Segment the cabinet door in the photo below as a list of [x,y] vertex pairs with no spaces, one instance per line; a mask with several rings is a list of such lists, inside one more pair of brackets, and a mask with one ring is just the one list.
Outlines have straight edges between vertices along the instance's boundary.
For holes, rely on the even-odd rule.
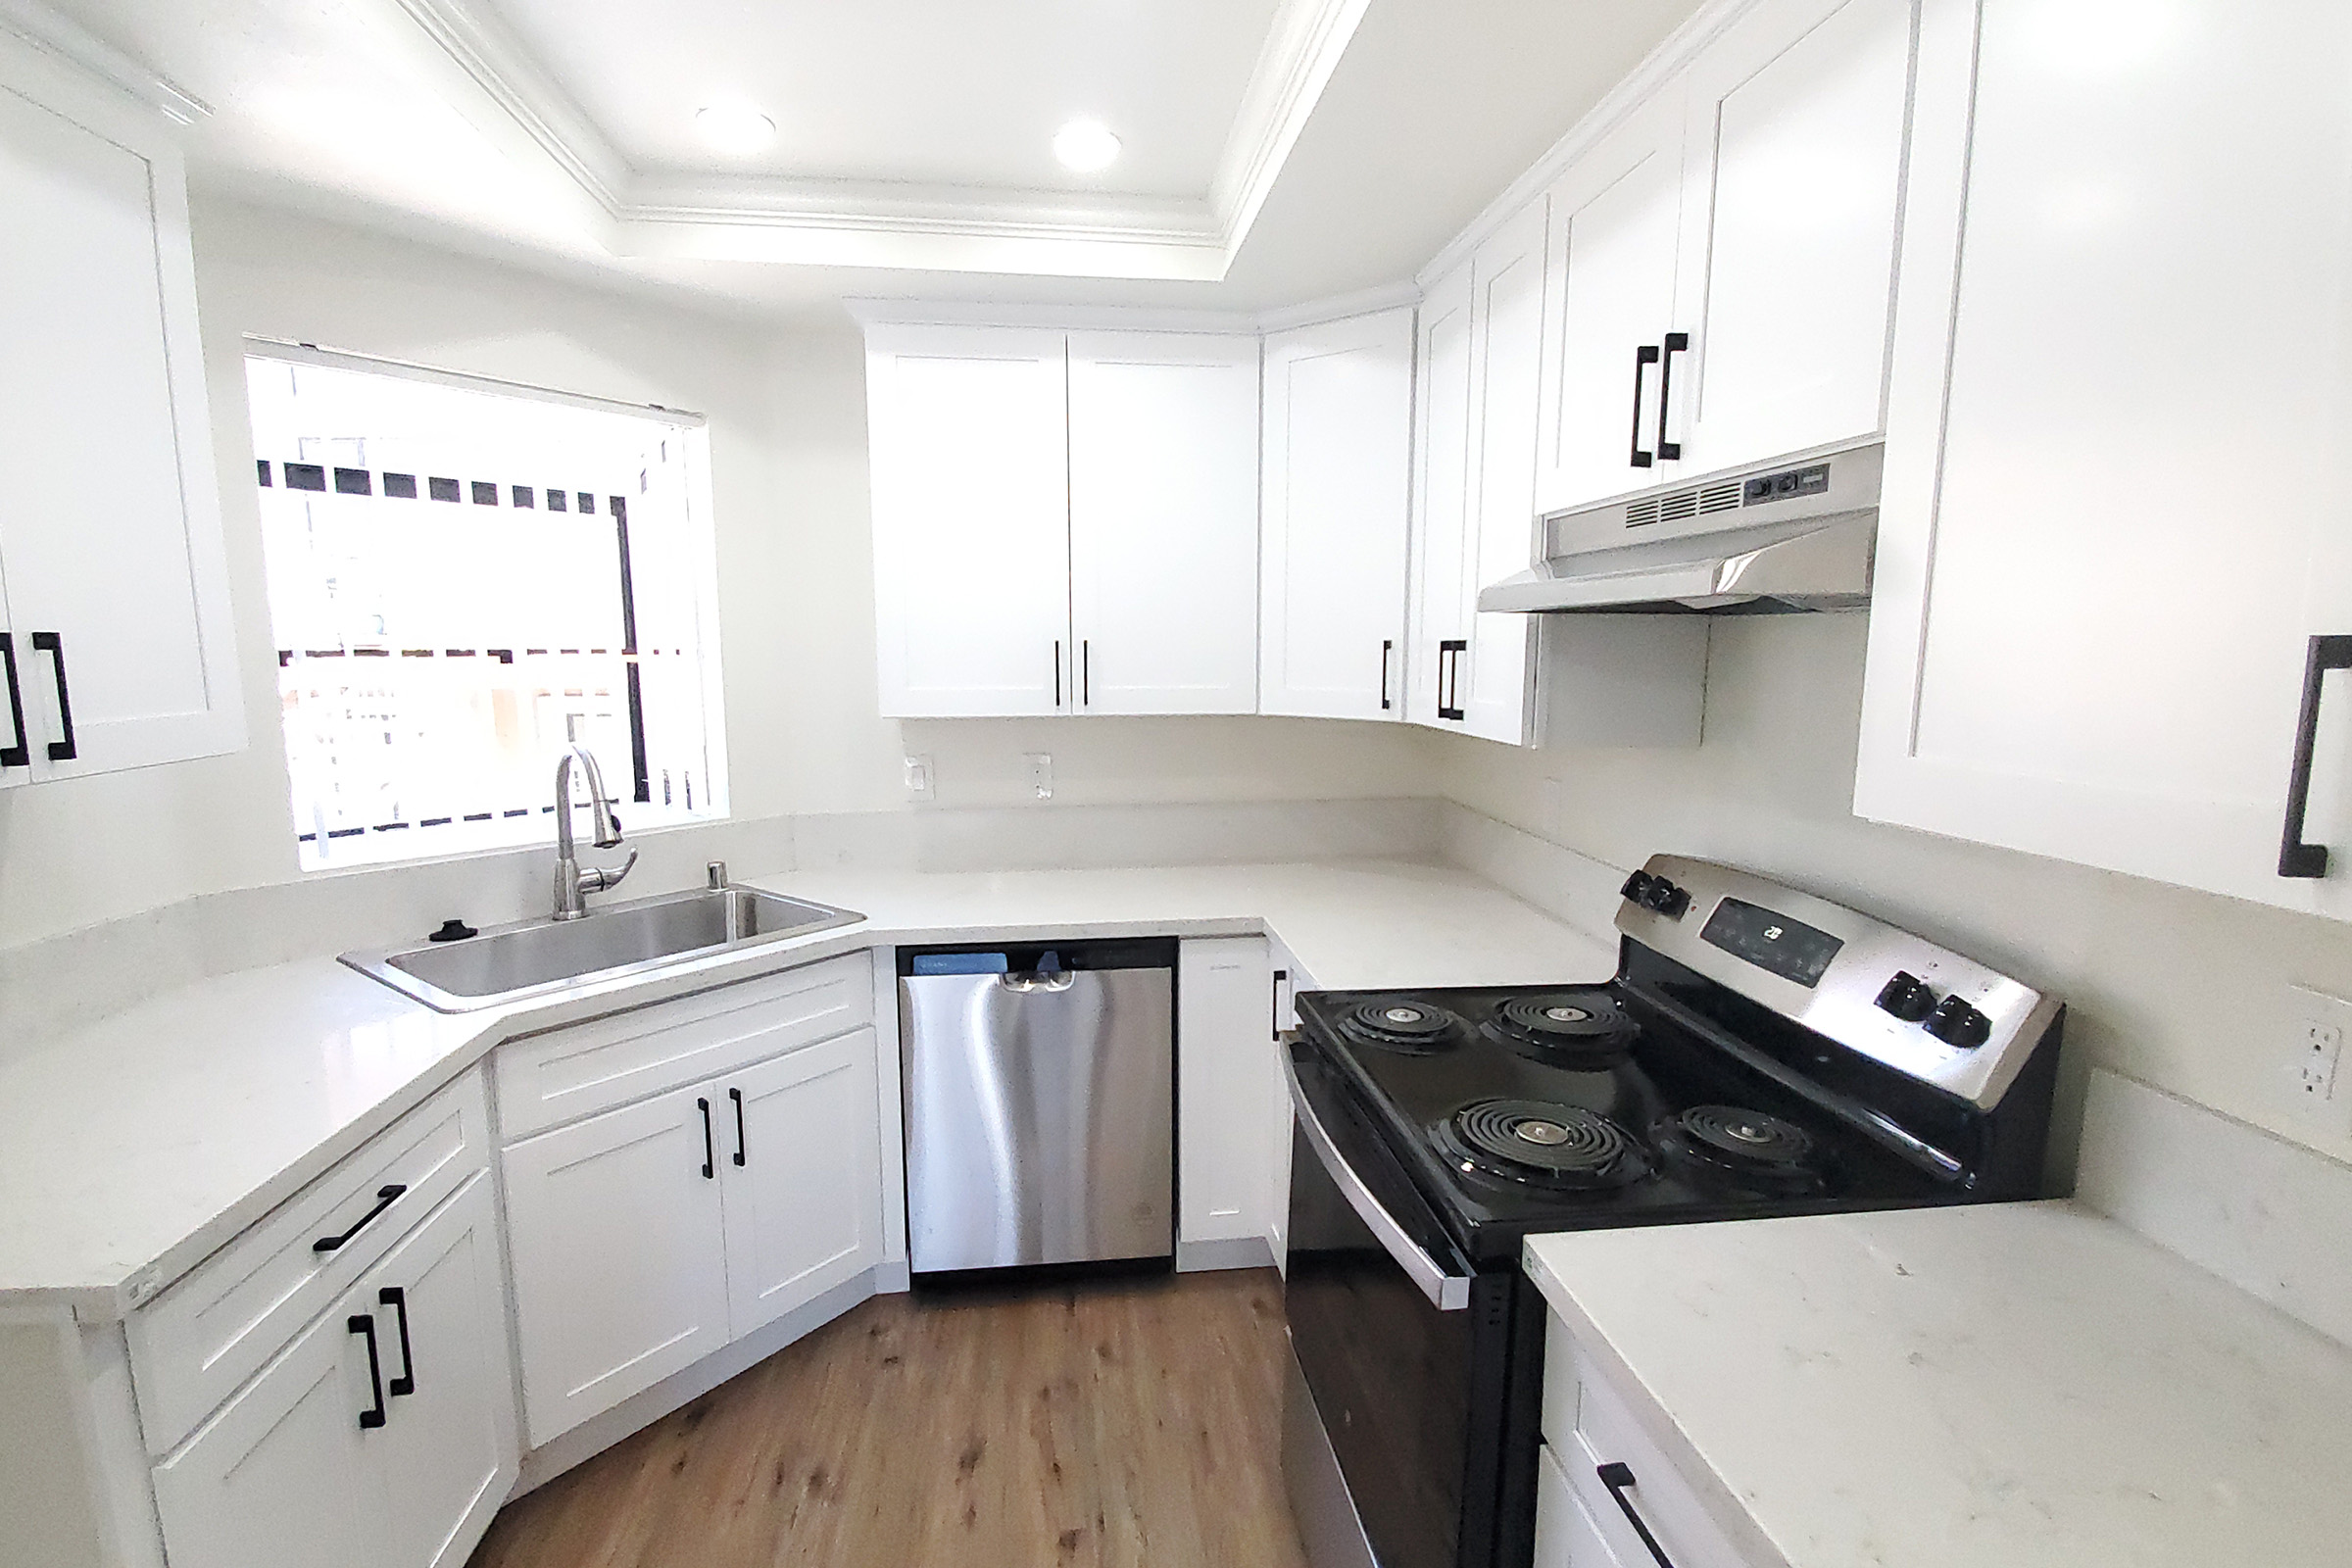
[[388,1417],[375,1457],[393,1504],[384,1532],[388,1560],[396,1568],[461,1568],[516,1479],[518,1455],[515,1409],[493,1186],[485,1173],[407,1237],[368,1277],[359,1292],[362,1308],[376,1315],[388,1394]]
[[1070,429],[1071,584],[1079,710],[1101,714],[1255,712],[1257,696],[1258,533],[1257,477],[1259,355],[1256,337],[1171,333],[1094,333],[1070,338]]
[[1547,1445],[1541,1450],[1534,1561],[1537,1568],[1626,1568],[1567,1480],[1554,1450]]
[[870,474],[881,711],[889,717],[1044,714],[1069,710],[1071,697],[1066,367],[1062,333],[1013,329],[875,326],[867,331]]
[[1547,201],[1539,196],[1478,248],[1472,266],[1475,287],[1472,365],[1474,452],[1470,528],[1466,529],[1461,615],[1468,645],[1453,680],[1462,727],[1469,733],[1514,747],[1528,742],[1534,713],[1536,617],[1522,613],[1478,612],[1475,598],[1483,587],[1528,568],[1536,555],[1535,479],[1538,441]]
[[1536,500],[1545,514],[1593,503],[1657,483],[1654,425],[1660,364],[1641,362],[1643,349],[1654,359],[1672,325],[1682,188],[1683,94],[1678,77],[1577,160],[1551,189]]
[[657,1097],[514,1144],[503,1155],[515,1309],[529,1442],[533,1447],[723,1347],[730,1339],[723,1221],[714,1150],[724,1110],[710,1102],[716,1088],[705,1084]]
[[1182,1244],[1267,1236],[1274,1107],[1288,1102],[1268,1039],[1272,985],[1266,941],[1255,937],[1184,941],[1178,965],[1177,1096],[1180,1204],[1178,1236]]
[[869,1028],[796,1051],[724,1079],[721,1146],[731,1333],[738,1338],[881,1262],[881,1191],[875,1076],[876,1033]]
[[1473,408],[1473,269],[1466,263],[1427,287],[1418,317],[1416,487],[1411,593],[1412,636],[1406,666],[1406,719],[1439,729],[1460,727],[1453,691],[1466,635],[1468,588],[1464,577],[1470,550]]
[[9,348],[0,358],[0,561],[5,561],[8,618],[36,778],[133,767],[235,751],[244,741],[179,158],[156,116],[0,39],[0,211],[8,215],[7,240],[0,244],[0,317]]
[[1882,417],[1910,80],[1913,0],[1765,0],[1702,52],[1689,69],[1683,214],[1674,325],[1689,336],[1688,353],[1673,356],[1664,427],[1681,452],[1661,472],[1679,478],[1877,435]]
[[172,1568],[248,1568],[265,1563],[351,1565],[355,1568],[401,1568],[388,1549],[390,1511],[383,1465],[389,1424],[363,1430],[360,1416],[379,1408],[366,1341],[349,1326],[355,1315],[366,1315],[377,1331],[377,1375],[387,1375],[385,1325],[356,1287],[318,1317],[178,1449],[154,1468],[155,1496],[166,1546]]
[[1413,312],[1405,308],[1276,334],[1265,340],[1264,380],[1261,712],[1303,716],[1399,719],[1411,476]]
[[2329,887],[2276,874],[2308,633],[2348,629],[2307,622],[2312,565],[2340,574],[2346,563],[2314,548],[2345,533],[2344,411],[2352,406],[2352,350],[2343,327],[2352,287],[2352,10],[2270,0],[2183,0],[2111,37],[2107,8],[2034,0],[1932,0],[1925,6],[1856,807],[1862,815],[2286,906],[2313,907],[2352,874],[2352,841],[2339,840]]

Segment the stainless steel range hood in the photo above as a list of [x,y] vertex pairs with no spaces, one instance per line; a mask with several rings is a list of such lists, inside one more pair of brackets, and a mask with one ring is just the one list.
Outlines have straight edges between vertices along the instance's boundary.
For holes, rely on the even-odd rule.
[[1723,476],[1684,490],[1660,492],[1545,519],[1543,562],[1532,569],[1488,586],[1477,597],[1480,611],[1551,612],[1647,611],[1732,612],[1802,612],[1863,608],[1869,599],[1884,446],[1874,443],[1790,466]]

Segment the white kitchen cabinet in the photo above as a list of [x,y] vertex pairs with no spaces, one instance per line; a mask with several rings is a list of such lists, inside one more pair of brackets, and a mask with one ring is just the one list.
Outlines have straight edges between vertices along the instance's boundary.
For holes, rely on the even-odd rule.
[[1656,400],[1661,341],[1674,317],[1683,176],[1684,92],[1678,76],[1574,161],[1551,188],[1536,499],[1538,511],[1551,514],[1657,483],[1655,432],[1646,421]]
[[1871,438],[1881,431],[1912,60],[1913,0],[1764,0],[1699,53],[1686,73],[1683,197],[1673,329],[1688,337],[1687,351],[1661,367],[1660,479],[1712,472]]
[[1929,0],[1924,12],[1856,803],[1860,815],[2289,907],[2352,917],[2352,674],[2329,677],[2308,828],[2333,852],[2324,879],[2277,874],[2309,638],[2352,632],[2344,466],[2352,445],[2352,10],[2277,1],[2184,0],[2144,16],[2051,0]]
[[875,325],[867,329],[867,390],[880,704],[884,717],[1046,714],[1069,710],[1071,701],[1069,464],[1064,334],[1056,330]]
[[1188,939],[1181,944],[1178,967],[1178,1054],[1179,1247],[1217,1255],[1209,1244],[1258,1241],[1267,1236],[1274,1157],[1273,1110],[1289,1102],[1272,1044],[1277,990],[1265,938]]
[[1260,711],[1273,714],[1374,719],[1401,719],[1412,463],[1414,312],[1398,309],[1273,334],[1264,341]]
[[1407,721],[1431,727],[1454,727],[1462,718],[1448,692],[1465,640],[1466,604],[1475,591],[1467,581],[1472,521],[1470,489],[1473,477],[1473,266],[1468,261],[1426,285],[1417,322],[1415,418],[1415,500],[1409,593],[1412,614],[1405,704]]
[[523,1140],[504,1152],[510,1248],[527,1429],[534,1446],[724,1347],[730,1341],[726,1245],[715,1150],[719,1110],[707,1084],[690,1086]]
[[360,1568],[453,1568],[466,1559],[516,1478],[518,1460],[492,1187],[480,1175],[420,1224],[155,1470],[156,1505],[172,1568],[248,1568],[257,1562],[334,1563]]
[[1257,705],[1258,438],[1259,351],[1255,336],[1155,333],[1072,333],[1069,339],[1070,578],[1078,711],[1112,714],[1254,712]]
[[737,1339],[877,1265],[882,1259],[881,1181],[876,1114],[876,1034],[867,1027],[744,1070],[724,1080],[722,1186],[730,1334]]
[[1913,0],[1761,0],[1573,163],[1553,187],[1536,503],[1544,514],[1590,505],[1654,486],[1874,437],[1881,429],[1910,77]]
[[1582,1498],[1576,1494],[1555,1452],[1547,1445],[1541,1450],[1538,1483],[1535,1568],[1628,1568],[1628,1564],[1615,1553]]
[[0,37],[0,210],[8,214],[8,241],[0,247],[0,319],[9,347],[0,362],[0,671],[9,693],[0,712],[0,783],[72,776],[235,752],[245,739],[198,328],[181,157],[161,116],[11,38]]

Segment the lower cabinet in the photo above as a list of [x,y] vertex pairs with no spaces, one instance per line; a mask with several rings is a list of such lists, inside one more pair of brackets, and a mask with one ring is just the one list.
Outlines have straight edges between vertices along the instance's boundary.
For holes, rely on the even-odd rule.
[[874,1031],[869,1026],[605,1112],[510,1145],[503,1155],[526,1423],[533,1447],[612,1407],[882,1261]]
[[1610,1545],[1582,1498],[1575,1494],[1554,1451],[1547,1445],[1541,1453],[1538,1487],[1536,1568],[1628,1568]]
[[1265,938],[1186,939],[1179,951],[1178,1036],[1179,1263],[1217,1266],[1233,1260],[1218,1244],[1245,1244],[1270,1238],[1275,1138],[1268,1105],[1288,1102],[1275,1055],[1273,1014],[1278,998]]
[[154,1471],[157,1505],[172,1568],[248,1568],[261,1563],[336,1564],[340,1568],[459,1568],[516,1479],[517,1449],[491,1183],[479,1176],[415,1229]]

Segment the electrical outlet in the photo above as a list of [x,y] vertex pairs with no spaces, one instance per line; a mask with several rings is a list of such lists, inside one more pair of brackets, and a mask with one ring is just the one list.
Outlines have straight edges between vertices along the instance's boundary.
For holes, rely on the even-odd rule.
[[2352,1102],[2352,1092],[2339,1093],[2339,1074],[2347,1026],[2352,1024],[2352,1004],[2300,986],[2290,988],[2290,1028],[2287,1094],[2304,1117],[2336,1125],[2352,1121],[2346,1112],[2347,1102]]
[[1025,776],[1032,798],[1042,801],[1053,799],[1054,789],[1051,754],[1024,754]]
[[928,754],[908,755],[904,758],[904,784],[906,797],[910,801],[927,802],[935,800],[935,774],[932,757]]

